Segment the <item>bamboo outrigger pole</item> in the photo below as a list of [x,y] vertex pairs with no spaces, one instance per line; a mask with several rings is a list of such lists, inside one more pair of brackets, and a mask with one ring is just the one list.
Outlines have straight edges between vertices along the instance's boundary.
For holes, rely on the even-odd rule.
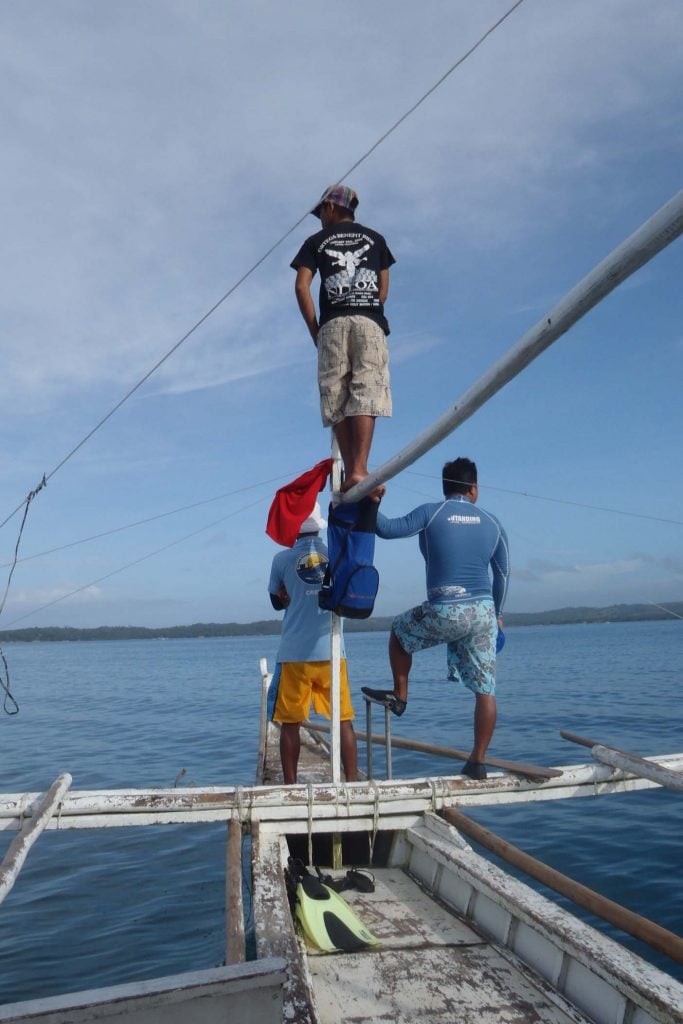
[[591,748],[591,752],[594,759],[601,763],[630,773],[649,780],[672,790],[683,792],[683,772],[668,769],[642,757],[578,735],[566,730],[560,730],[560,735],[571,742]]
[[359,483],[339,497],[341,501],[357,501],[410,465],[446,437],[511,380],[615,288],[683,233],[683,191],[680,191],[580,281],[570,292],[495,363],[461,396],[459,400],[427,429],[397,454]]

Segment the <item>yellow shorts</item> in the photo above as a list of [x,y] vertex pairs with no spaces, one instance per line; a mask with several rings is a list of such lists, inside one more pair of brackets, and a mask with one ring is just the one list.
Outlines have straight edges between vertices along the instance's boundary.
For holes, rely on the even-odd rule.
[[[312,700],[315,712],[330,719],[330,662],[293,662],[277,663],[269,693],[268,708],[273,721],[284,723],[300,723],[308,717]],[[347,673],[346,660],[342,659],[340,666],[340,721],[353,720],[355,716],[351,702]]]

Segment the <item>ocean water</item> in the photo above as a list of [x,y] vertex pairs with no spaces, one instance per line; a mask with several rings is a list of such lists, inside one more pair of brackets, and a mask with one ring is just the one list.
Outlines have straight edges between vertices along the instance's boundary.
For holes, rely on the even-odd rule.
[[[257,753],[260,700],[259,656],[274,662],[277,637],[15,644],[5,646],[21,714],[0,719],[0,792],[44,791],[62,770],[73,774],[72,789],[252,784]],[[0,908],[0,1003],[214,966],[224,962],[225,824],[45,832],[34,846],[16,884]],[[677,621],[510,629],[499,663],[499,721],[490,753],[545,764],[577,764],[589,759],[589,751],[560,739],[561,728],[644,755],[683,751],[680,695],[683,667],[683,622]],[[683,797],[667,790],[471,811],[475,819],[545,862],[679,934],[683,929],[682,851]],[[408,712],[391,723],[394,734],[467,749],[471,742],[472,696],[445,680],[445,651],[438,649],[415,657]],[[385,634],[349,634],[346,644],[354,696],[362,684],[390,685]],[[457,772],[458,763],[398,749],[394,754],[395,777]],[[619,936],[627,945],[683,981],[683,969],[634,940]],[[16,833],[0,831],[0,857]],[[375,772],[383,770],[382,748],[375,748]],[[362,700],[355,699],[363,729]]]

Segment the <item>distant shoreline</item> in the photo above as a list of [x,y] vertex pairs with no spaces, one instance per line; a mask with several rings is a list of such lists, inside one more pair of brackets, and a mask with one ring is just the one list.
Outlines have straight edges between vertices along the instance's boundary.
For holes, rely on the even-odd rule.
[[[189,625],[155,628],[127,626],[104,626],[93,628],[60,627],[46,626],[0,631],[0,643],[17,642],[45,642],[138,639],[160,639],[279,635],[281,622],[278,618],[247,623],[196,623]],[[589,607],[570,607],[535,613],[509,613],[505,615],[505,627],[544,625],[588,624],[663,620],[683,617],[683,602],[661,602],[661,607],[649,604],[621,604],[601,608]],[[392,617],[378,616],[365,620],[345,620],[346,632],[382,632],[390,630]]]

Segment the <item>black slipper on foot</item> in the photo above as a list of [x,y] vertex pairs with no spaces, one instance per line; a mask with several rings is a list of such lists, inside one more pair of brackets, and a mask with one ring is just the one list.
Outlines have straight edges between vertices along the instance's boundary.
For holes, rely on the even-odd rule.
[[393,691],[374,689],[367,687],[361,687],[362,693],[374,702],[387,708],[397,716],[401,716],[406,711],[407,702],[397,697]]
[[485,765],[479,762],[468,760],[462,769],[462,773],[468,776],[469,778],[480,781],[487,779],[487,771]]

